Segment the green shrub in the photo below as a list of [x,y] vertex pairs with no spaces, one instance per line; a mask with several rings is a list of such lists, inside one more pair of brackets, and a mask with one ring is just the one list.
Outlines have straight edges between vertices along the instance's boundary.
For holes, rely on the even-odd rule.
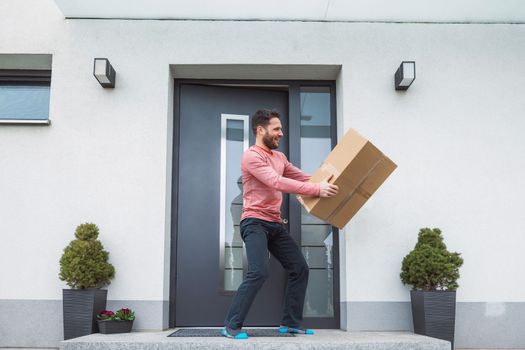
[[64,250],[60,262],[60,271],[59,278],[73,288],[83,289],[88,288],[99,288],[109,284],[115,273],[113,265],[108,263],[109,253],[105,251],[101,243],[98,239],[99,229],[95,224],[91,223],[80,224],[76,229],[75,234],[77,239],[73,240]]
[[422,290],[426,291],[439,290],[455,290],[458,288],[459,268],[464,263],[459,253],[453,253],[448,251],[443,241],[443,237],[440,229],[421,228],[418,237],[418,241],[414,249],[407,255],[403,259],[402,264],[401,281],[406,285],[412,285],[414,290]]

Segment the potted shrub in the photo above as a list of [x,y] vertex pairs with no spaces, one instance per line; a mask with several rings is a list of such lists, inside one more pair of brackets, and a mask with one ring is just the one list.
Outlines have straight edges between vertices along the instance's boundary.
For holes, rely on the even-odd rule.
[[99,328],[100,333],[106,334],[121,333],[126,333],[131,331],[133,323],[135,317],[134,313],[131,309],[127,308],[122,308],[115,312],[115,313],[109,310],[105,310],[101,312],[97,315],[97,320]]
[[97,332],[98,328],[95,315],[106,309],[107,291],[100,288],[109,284],[115,273],[114,268],[108,261],[109,253],[105,251],[101,243],[98,239],[99,231],[98,227],[92,223],[84,223],[77,227],[75,233],[76,239],[70,242],[63,252],[60,262],[60,280],[64,281],[73,289],[63,289],[63,314],[64,336],[65,340]]
[[450,341],[453,349],[454,345],[456,290],[458,288],[459,268],[464,262],[459,253],[448,251],[443,241],[443,237],[440,228],[421,228],[416,246],[402,261],[402,271],[400,275],[403,284],[412,286],[411,299],[414,333],[425,335]]

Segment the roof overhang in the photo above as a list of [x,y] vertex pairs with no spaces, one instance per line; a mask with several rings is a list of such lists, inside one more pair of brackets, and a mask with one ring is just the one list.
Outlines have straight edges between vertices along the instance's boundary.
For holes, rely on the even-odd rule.
[[274,0],[257,1],[237,0],[87,0],[54,0],[66,18],[129,19],[168,19],[191,20],[253,20],[286,21],[333,21],[356,22],[405,22],[458,23],[525,23],[525,0],[447,0],[435,1],[413,0]]

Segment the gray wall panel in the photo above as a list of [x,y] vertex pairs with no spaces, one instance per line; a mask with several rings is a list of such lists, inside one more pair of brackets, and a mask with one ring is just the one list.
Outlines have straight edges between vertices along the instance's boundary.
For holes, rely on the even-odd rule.
[[[504,303],[458,302],[457,308],[455,338],[456,348],[483,348],[514,349],[525,348],[525,302]],[[0,347],[56,347],[63,338],[62,319],[62,300],[0,300]],[[341,328],[350,331],[412,331],[412,323],[410,302],[343,302],[341,306]],[[107,308],[113,310],[123,307],[129,307],[136,311],[137,318],[132,331],[167,329],[168,301],[119,301],[109,300]]]
[[[0,300],[0,347],[58,347],[60,342],[63,338],[62,300]],[[168,322],[168,301],[140,301],[108,300],[107,309],[114,311],[125,306],[135,311],[136,319],[133,326],[133,331],[166,329]]]
[[[508,348],[516,349],[525,348],[525,302],[492,302],[488,303],[480,302],[457,302],[456,309],[455,348],[496,348],[501,349]],[[342,325],[346,322],[348,331],[413,331],[410,302],[343,302],[342,311],[346,310],[346,315],[342,315]]]

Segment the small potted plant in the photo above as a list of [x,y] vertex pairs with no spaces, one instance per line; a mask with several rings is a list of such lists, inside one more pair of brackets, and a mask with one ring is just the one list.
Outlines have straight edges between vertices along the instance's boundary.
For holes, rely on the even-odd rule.
[[115,313],[109,310],[105,310],[101,312],[97,315],[97,320],[99,328],[100,333],[106,334],[121,333],[127,333],[131,331],[135,317],[134,313],[135,312],[128,308],[122,308],[115,312]]
[[96,316],[99,312],[106,309],[107,291],[100,288],[109,284],[115,273],[113,265],[108,262],[109,254],[98,239],[99,231],[97,225],[90,223],[85,223],[77,226],[75,234],[76,239],[70,242],[63,252],[60,262],[60,280],[64,281],[73,289],[63,289],[63,314],[64,336],[65,340],[98,332]]
[[411,301],[414,331],[416,333],[450,341],[453,349],[454,345],[456,290],[458,288],[459,268],[464,262],[459,253],[449,252],[443,241],[443,237],[440,229],[421,228],[416,246],[402,261],[401,281],[406,285],[412,285],[411,296]]

